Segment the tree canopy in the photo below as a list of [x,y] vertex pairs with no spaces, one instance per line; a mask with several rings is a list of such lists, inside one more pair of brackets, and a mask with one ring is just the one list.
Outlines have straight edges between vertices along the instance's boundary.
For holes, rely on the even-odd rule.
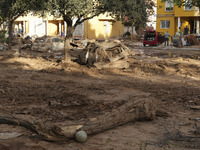
[[184,6],[190,7],[195,6],[200,8],[200,0],[162,0],[162,2],[166,2],[166,1],[170,3],[173,3],[179,7]]
[[40,1],[36,0],[1,0],[0,3],[0,15],[1,21],[4,21],[8,23],[9,25],[9,36],[12,37],[12,25],[16,19],[20,16],[22,16],[26,14],[30,10],[40,10],[44,8],[45,8],[45,4],[46,4],[45,0]]
[[45,5],[45,1],[43,0],[44,1],[30,0],[1,0],[0,3],[1,17],[2,17],[4,21],[12,21],[16,20],[19,16],[21,16],[25,14],[30,10],[41,10]]
[[[69,30],[67,31],[67,35],[69,38],[71,37],[76,26],[80,24],[86,20],[90,19],[106,11],[105,10],[103,7],[103,0],[48,0],[49,6],[50,6],[49,9],[50,11],[54,12],[58,11],[63,18],[66,22]],[[76,21],[73,19],[76,18]]]
[[121,20],[125,25],[134,26],[136,27],[136,30],[138,30],[141,28],[145,27],[146,23],[148,20],[148,16],[152,14],[153,14],[153,6],[155,6],[154,2],[151,0],[118,0],[114,3],[108,0],[107,0],[105,6],[105,7],[107,10],[109,12],[114,16]]
[[[136,29],[144,26],[148,19],[149,14],[152,12],[154,4],[151,0],[116,0],[115,2],[108,0],[39,0],[41,1],[35,0],[0,0],[0,15],[2,18],[1,20],[9,23],[9,35],[12,35],[12,31],[11,27],[14,21],[20,16],[22,16],[27,13],[31,10],[46,10],[50,11],[55,14],[55,13],[59,13],[60,16],[62,16],[68,27],[67,34],[67,38],[71,38],[76,26],[87,20],[99,15],[99,14],[107,12],[121,20],[125,23],[129,23],[133,26],[136,26]],[[74,23],[74,18],[76,19]]]
[[3,20],[3,18],[1,16],[1,9],[0,12],[0,26],[2,24]]

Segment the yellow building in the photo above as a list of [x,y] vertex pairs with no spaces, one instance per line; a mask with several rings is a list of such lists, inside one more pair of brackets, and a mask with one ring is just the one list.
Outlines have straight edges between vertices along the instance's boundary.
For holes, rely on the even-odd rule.
[[111,17],[106,15],[107,14],[103,14],[96,17],[95,18],[85,21],[84,24],[85,28],[84,29],[84,36],[89,39],[102,39],[108,37],[122,37],[120,36],[124,34],[124,27],[121,21],[117,21]]
[[172,3],[166,2],[161,2],[161,0],[157,0],[157,24],[156,24],[158,33],[159,32],[164,32],[164,34],[167,30],[169,32],[171,36],[175,34],[178,30],[180,27],[180,31],[183,32],[185,27],[188,26],[190,32],[188,33],[199,33],[199,22],[200,18],[199,9],[193,6],[193,7],[184,6],[180,7],[180,8]]
[[[21,17],[20,17],[15,21],[14,26],[14,32],[17,33],[21,31],[25,34],[27,35],[34,36],[34,35],[41,36],[46,35],[50,36],[61,35],[63,32],[66,36],[67,26],[67,25],[62,18],[54,17],[53,15],[49,15],[44,18],[39,17],[33,13],[29,13],[28,15]],[[76,27],[74,34],[74,38],[78,38],[99,39],[104,39],[107,37],[111,37],[115,36],[116,37],[120,37],[123,33],[124,35],[124,28],[123,24],[119,21],[114,20],[113,18],[106,15],[107,14],[101,15],[92,19],[88,20]]]

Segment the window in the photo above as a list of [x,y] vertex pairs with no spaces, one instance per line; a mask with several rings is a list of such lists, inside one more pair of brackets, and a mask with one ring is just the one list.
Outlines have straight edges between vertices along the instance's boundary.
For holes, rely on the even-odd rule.
[[173,0],[169,0],[165,2],[165,11],[173,11]]
[[63,42],[63,40],[59,38],[53,38],[52,41],[55,42]]
[[185,0],[184,10],[193,10],[193,5],[191,3],[193,2],[190,0]]
[[162,20],[161,22],[160,20],[160,25],[162,29],[166,29],[170,28],[170,21],[168,20]]

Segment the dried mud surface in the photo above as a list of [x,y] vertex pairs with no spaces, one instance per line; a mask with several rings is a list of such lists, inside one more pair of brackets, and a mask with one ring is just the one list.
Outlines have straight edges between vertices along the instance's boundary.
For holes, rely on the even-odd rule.
[[[182,150],[185,149],[200,149],[200,123],[194,119],[199,118],[200,110],[191,109],[191,106],[200,106],[200,61],[198,56],[200,51],[188,51],[146,50],[131,50],[137,54],[127,59],[130,63],[130,68],[121,70],[117,69],[109,69],[99,70],[95,68],[80,65],[75,62],[65,64],[49,58],[43,53],[34,53],[27,50],[20,53],[11,50],[5,51],[0,51],[0,114],[7,116],[12,115],[31,120],[32,118],[42,120],[45,125],[57,124],[56,125],[72,124],[75,122],[82,121],[110,111],[115,108],[120,106],[130,99],[145,97],[156,99],[157,107],[157,118],[153,121],[148,121],[134,122],[88,137],[88,141],[82,144],[72,140],[65,143],[55,143],[43,141],[35,134],[23,128],[4,124],[0,125],[0,134],[17,132],[22,134],[21,136],[4,140],[0,140],[0,150],[7,150],[86,150],[141,150],[145,149],[149,150],[172,149]],[[195,141],[192,137],[196,136]]]

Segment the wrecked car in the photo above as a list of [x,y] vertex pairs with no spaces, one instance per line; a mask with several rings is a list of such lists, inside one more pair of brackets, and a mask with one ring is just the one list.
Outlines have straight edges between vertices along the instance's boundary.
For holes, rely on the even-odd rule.
[[64,50],[64,40],[62,38],[56,37],[39,37],[41,38],[36,38],[33,44],[31,49],[35,51],[45,52],[50,51],[57,51]]
[[6,44],[1,44],[0,42],[0,51],[7,50],[8,50],[8,45]]
[[93,67],[97,67],[98,69],[109,68],[127,68],[129,67],[129,63],[127,61],[128,55],[129,57],[130,52],[129,48],[124,45],[125,44],[120,43],[116,42],[118,43],[113,42],[109,43],[105,42],[101,43],[95,42],[89,42],[85,49],[81,52],[78,58],[78,62],[81,64],[84,64]]

